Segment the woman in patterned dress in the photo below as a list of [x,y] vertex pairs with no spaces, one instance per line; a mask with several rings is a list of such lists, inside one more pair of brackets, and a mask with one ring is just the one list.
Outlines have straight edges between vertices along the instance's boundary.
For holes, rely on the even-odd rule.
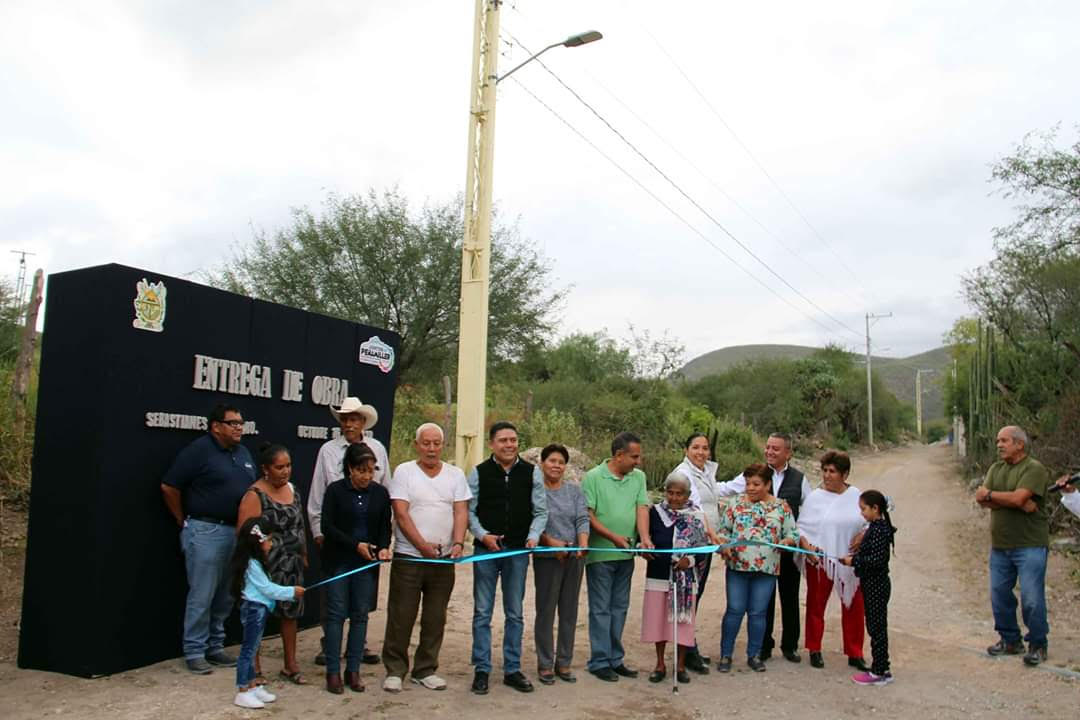
[[[238,527],[251,517],[263,516],[281,528],[269,553],[265,564],[272,582],[288,586],[303,585],[304,570],[308,565],[303,511],[300,495],[289,481],[291,476],[291,458],[287,449],[281,445],[266,443],[260,449],[258,460],[260,477],[244,495],[239,508]],[[284,647],[284,667],[280,672],[281,677],[296,684],[306,684],[296,660],[297,620],[303,610],[303,601],[278,602],[273,613],[280,619],[280,631]],[[261,676],[260,663],[256,656],[256,673]]]
[[[780,549],[763,545],[737,545],[720,551],[727,563],[726,578],[727,606],[722,623],[720,672],[730,672],[735,639],[740,629],[743,615],[747,615],[748,637],[747,651],[749,668],[757,672],[765,671],[765,665],[759,656],[763,641],[769,602],[775,592],[776,578],[779,573]],[[744,470],[745,493],[737,497],[721,514],[717,533],[721,544],[736,541],[762,541],[779,545],[794,546],[798,544],[799,534],[792,514],[786,502],[771,496],[772,471],[766,464],[752,464]]]

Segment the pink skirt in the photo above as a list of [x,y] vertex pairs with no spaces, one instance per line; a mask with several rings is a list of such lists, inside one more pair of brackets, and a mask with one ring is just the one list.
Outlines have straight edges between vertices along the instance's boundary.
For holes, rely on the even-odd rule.
[[[642,626],[641,641],[653,643],[665,641],[671,642],[673,634],[669,614],[671,610],[671,597],[667,591],[653,590],[646,590],[644,600],[642,614]],[[677,629],[677,638],[679,646],[691,646],[695,644],[694,633],[695,619],[692,611],[692,620],[688,622],[679,622]]]

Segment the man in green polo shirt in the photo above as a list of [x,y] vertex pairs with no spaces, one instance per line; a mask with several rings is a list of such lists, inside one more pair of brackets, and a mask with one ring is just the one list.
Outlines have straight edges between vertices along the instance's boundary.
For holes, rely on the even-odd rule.
[[977,489],[974,499],[991,513],[990,592],[995,628],[1001,639],[986,650],[991,656],[1023,654],[1024,648],[1016,615],[1017,601],[1013,590],[1019,578],[1021,588],[1021,614],[1027,630],[1028,649],[1023,659],[1025,664],[1035,666],[1046,660],[1048,627],[1045,597],[1045,578],[1049,539],[1048,519],[1044,511],[1045,495],[1051,481],[1045,466],[1027,454],[1029,445],[1027,434],[1018,426],[1006,426],[999,431],[996,441],[999,460],[989,468],[983,485]]
[[635,434],[624,432],[616,436],[612,443],[612,457],[586,473],[582,485],[590,517],[590,550],[586,559],[591,655],[586,668],[597,678],[611,682],[617,681],[620,676],[634,678],[639,673],[625,666],[622,635],[629,606],[634,562],[632,554],[602,550],[606,548],[631,548],[640,539],[641,548],[651,549],[648,519],[649,500],[646,490],[646,476],[638,467],[641,460],[641,441]]

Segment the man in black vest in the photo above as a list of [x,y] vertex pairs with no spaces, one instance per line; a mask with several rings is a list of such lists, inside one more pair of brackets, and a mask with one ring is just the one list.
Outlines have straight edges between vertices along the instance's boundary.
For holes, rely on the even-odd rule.
[[[489,443],[493,455],[472,470],[468,477],[472,498],[469,503],[469,526],[474,538],[474,554],[479,555],[501,551],[535,547],[547,521],[547,505],[542,473],[539,468],[521,459],[518,454],[518,438],[515,426],[507,422],[496,422],[489,430]],[[482,695],[488,693],[488,679],[491,669],[491,622],[497,581],[501,578],[504,616],[503,657],[504,684],[522,692],[532,692],[533,686],[520,670],[523,629],[523,603],[529,560],[528,553],[490,560],[479,560],[472,564],[474,584],[473,638],[471,663],[476,668],[471,692]]]
[[[811,491],[809,483],[802,472],[788,464],[792,454],[792,440],[790,435],[777,432],[771,434],[767,440],[764,451],[766,462],[773,471],[772,491],[774,496],[787,502],[796,520],[802,503]],[[780,599],[783,626],[780,647],[784,658],[795,663],[802,661],[797,650],[801,632],[799,600],[800,574],[792,552],[782,552],[777,589]],[[776,598],[775,593],[770,601],[766,617],[766,628],[760,659],[768,661],[775,646],[773,634]],[[735,495],[745,491],[745,480],[741,474],[730,481],[717,483],[720,495]]]

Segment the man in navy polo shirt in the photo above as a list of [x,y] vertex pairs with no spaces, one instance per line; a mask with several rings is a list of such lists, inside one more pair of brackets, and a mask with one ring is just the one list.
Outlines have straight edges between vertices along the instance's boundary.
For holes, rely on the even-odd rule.
[[181,450],[160,485],[165,503],[181,529],[180,542],[184,555],[189,588],[184,619],[183,650],[188,669],[195,674],[209,674],[212,670],[211,665],[234,666],[237,658],[224,652],[224,623],[234,604],[229,587],[229,567],[235,544],[235,526],[241,497],[256,479],[255,465],[249,452],[241,443],[244,422],[238,408],[219,404],[208,417],[209,432]]

